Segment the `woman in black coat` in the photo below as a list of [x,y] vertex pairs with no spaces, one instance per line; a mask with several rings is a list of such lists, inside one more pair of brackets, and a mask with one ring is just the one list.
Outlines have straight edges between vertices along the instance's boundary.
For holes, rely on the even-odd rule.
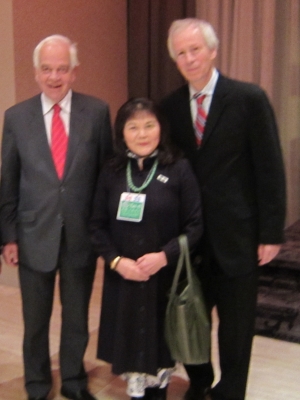
[[166,126],[156,105],[147,98],[130,99],[118,111],[115,124],[115,156],[101,171],[94,202],[94,208],[90,226],[93,244],[98,255],[105,259],[105,272],[98,349],[97,357],[112,364],[112,371],[116,374],[121,374],[128,384],[127,392],[132,399],[166,399],[166,391],[174,363],[170,356],[164,337],[164,319],[168,296],[179,254],[178,236],[186,233],[191,250],[195,247],[202,233],[202,225],[199,190],[195,178],[187,161],[178,157],[168,144]]

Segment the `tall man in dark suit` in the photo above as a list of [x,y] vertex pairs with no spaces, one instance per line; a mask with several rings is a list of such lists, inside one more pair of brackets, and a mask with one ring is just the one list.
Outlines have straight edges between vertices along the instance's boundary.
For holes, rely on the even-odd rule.
[[19,272],[25,329],[23,347],[25,374],[25,384],[29,399],[45,400],[51,388],[51,372],[49,352],[49,324],[51,315],[55,277],[59,273],[60,296],[62,305],[62,321],[60,351],[60,363],[62,382],[61,394],[69,399],[86,400],[95,399],[87,390],[87,375],[84,368],[83,359],[88,340],[88,309],[96,263],[96,257],[92,250],[87,227],[96,180],[105,156],[111,151],[111,131],[108,105],[104,102],[89,96],[73,92],[71,86],[75,79],[78,63],[76,46],[66,37],[56,35],[44,39],[34,50],[35,78],[41,90],[41,94],[8,109],[5,114],[3,137],[1,187],[1,227],[4,246],[3,255],[6,262],[12,265],[19,264]]
[[[186,369],[190,379],[190,387],[185,396],[185,400],[198,400],[208,398],[215,400],[244,400],[254,328],[257,288],[258,265],[267,264],[278,252],[282,241],[285,212],[285,186],[284,171],[277,129],[272,108],[264,92],[255,85],[226,78],[214,68],[218,45],[218,40],[211,25],[197,19],[185,19],[172,22],[168,40],[169,51],[179,70],[188,83],[165,98],[161,104],[170,122],[173,141],[182,149],[194,168],[202,192],[204,224],[204,233],[201,249],[203,260],[200,273],[209,310],[216,305],[220,323],[218,332],[221,376],[220,381],[210,390],[213,380],[213,371],[211,363],[197,366],[187,365]],[[197,98],[202,99],[199,105]]]

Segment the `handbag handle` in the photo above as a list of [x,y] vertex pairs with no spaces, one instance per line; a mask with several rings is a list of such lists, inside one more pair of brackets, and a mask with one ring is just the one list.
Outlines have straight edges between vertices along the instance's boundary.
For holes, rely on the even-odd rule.
[[180,254],[177,265],[172,285],[171,289],[170,298],[172,298],[175,294],[177,288],[180,275],[183,265],[185,264],[186,269],[187,273],[187,278],[188,284],[192,286],[193,288],[192,270],[189,251],[188,240],[186,235],[180,235],[179,238]]

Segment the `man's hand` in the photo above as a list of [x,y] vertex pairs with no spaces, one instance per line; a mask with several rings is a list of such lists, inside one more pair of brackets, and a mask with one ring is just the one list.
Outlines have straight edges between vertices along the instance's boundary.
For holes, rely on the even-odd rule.
[[280,244],[276,245],[264,244],[260,244],[258,247],[258,265],[261,266],[268,263],[279,253],[281,246]]
[[9,243],[5,245],[4,246],[2,252],[2,253],[5,263],[9,265],[10,266],[14,266],[18,265],[18,245],[15,243]]
[[154,275],[156,273],[163,267],[167,265],[167,260],[165,252],[161,251],[162,252],[150,253],[146,254],[141,257],[137,259],[137,264],[140,269],[145,273],[150,276],[150,275]]

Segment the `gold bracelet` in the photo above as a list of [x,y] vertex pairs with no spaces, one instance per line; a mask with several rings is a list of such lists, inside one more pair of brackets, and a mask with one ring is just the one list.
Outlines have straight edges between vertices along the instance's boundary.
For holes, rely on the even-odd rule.
[[110,268],[111,270],[115,270],[119,262],[123,257],[122,256],[118,256],[116,257],[112,260],[110,264]]

